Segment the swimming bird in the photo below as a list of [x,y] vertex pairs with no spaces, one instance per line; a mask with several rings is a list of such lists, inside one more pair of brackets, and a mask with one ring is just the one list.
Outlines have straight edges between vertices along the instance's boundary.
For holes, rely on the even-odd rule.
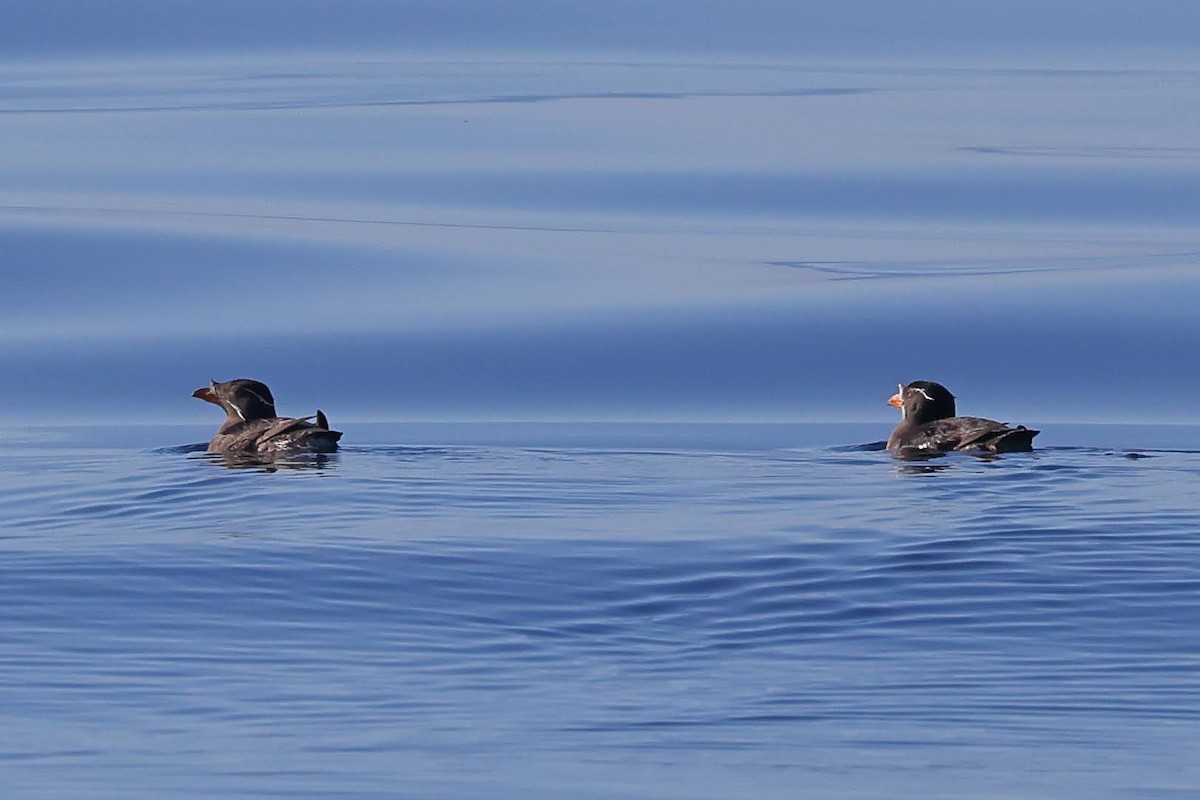
[[1032,439],[1040,432],[1022,426],[1012,427],[990,419],[956,416],[955,398],[945,387],[935,382],[922,380],[899,385],[898,392],[888,400],[888,404],[901,409],[902,419],[887,441],[887,449],[904,453],[940,453],[950,451],[1018,452],[1032,451]]
[[227,418],[207,447],[208,452],[256,454],[287,452],[304,452],[327,453],[336,451],[342,432],[331,430],[323,412],[318,410],[314,416],[302,418],[285,418],[277,416],[273,397],[268,387],[259,381],[247,379],[236,379],[225,382],[210,381],[208,386],[195,391],[192,396],[221,406],[227,414]]

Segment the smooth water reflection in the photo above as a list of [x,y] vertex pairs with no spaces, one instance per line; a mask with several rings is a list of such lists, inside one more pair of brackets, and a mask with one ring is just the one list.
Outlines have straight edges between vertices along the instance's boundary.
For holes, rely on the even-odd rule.
[[[0,364],[25,378],[9,389],[13,410],[44,423],[183,420],[191,411],[178,392],[211,375],[250,375],[266,381],[283,397],[361,419],[874,419],[877,387],[918,378],[937,379],[972,401],[981,416],[1136,422],[1191,422],[1195,380],[1175,366],[1192,358],[1196,239],[1195,70],[1128,65],[1099,70],[696,59],[501,57],[350,58],[330,51],[269,58],[114,59],[97,63],[6,63],[0,101],[0,242],[7,253]],[[1121,402],[1109,389],[1117,374],[1151,402]]]

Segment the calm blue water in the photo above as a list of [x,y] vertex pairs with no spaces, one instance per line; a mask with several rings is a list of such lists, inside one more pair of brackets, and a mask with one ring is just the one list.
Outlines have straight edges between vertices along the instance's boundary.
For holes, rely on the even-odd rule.
[[207,418],[189,393],[210,378],[255,377],[271,385],[285,413],[310,414],[317,403],[339,420],[566,420],[579,419],[884,421],[895,383],[926,377],[946,383],[974,413],[1002,418],[1131,423],[1196,422],[1198,317],[1200,232],[1200,62],[1185,65],[1113,60],[1104,68],[887,63],[783,58],[777,54],[599,55],[301,51],[287,54],[139,54],[0,61],[0,248],[4,252],[0,356],[7,416],[47,423],[184,422]]
[[[203,4],[52,0],[0,4],[0,780],[3,798],[405,797],[422,798],[1193,798],[1200,789],[1200,428],[1200,142],[1200,15],[1186,3],[887,2],[496,0],[488,2],[216,0]],[[239,469],[198,452],[220,415],[189,395],[208,379],[263,379],[288,416],[327,412],[347,447],[329,458]],[[898,382],[924,378],[948,384],[964,412],[1043,428],[1036,454],[902,463],[873,448],[897,421],[885,402]]]
[[881,432],[871,426],[378,425],[347,428],[347,449],[320,462],[298,461],[275,470],[234,468],[183,446],[195,428],[49,429],[7,435],[0,450],[3,614],[0,630],[0,766],[9,797],[796,797],[1190,797],[1200,779],[1194,752],[1200,729],[1200,538],[1200,428],[1065,427],[1037,454],[906,463],[855,445]]

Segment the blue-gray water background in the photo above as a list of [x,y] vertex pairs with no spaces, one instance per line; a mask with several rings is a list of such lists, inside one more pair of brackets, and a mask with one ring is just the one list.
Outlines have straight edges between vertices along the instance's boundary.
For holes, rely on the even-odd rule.
[[[1200,13],[1189,3],[948,3],[406,2],[90,3],[0,3],[0,410],[0,593],[0,776],[8,797],[796,797],[1190,797],[1200,782],[1192,756],[1200,729],[1198,369],[1200,277]],[[265,379],[288,415],[323,408],[347,436],[342,454],[277,470],[229,469],[187,448],[212,434],[220,415],[188,395],[207,379]],[[1037,455],[910,465],[853,445],[884,439],[896,416],[884,403],[897,381],[937,378],[958,393],[962,411],[1043,427]]]

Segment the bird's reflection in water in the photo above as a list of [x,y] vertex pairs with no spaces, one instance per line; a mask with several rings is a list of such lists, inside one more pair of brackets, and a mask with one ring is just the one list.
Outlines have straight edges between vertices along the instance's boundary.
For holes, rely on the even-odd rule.
[[893,459],[897,462],[896,469],[900,474],[928,474],[949,470],[957,464],[965,463],[960,459],[965,458],[972,462],[992,462],[1001,460],[1001,456],[994,453],[983,451],[970,451],[966,453],[950,453],[914,448],[902,448],[892,453]]
[[926,463],[904,463],[896,465],[896,471],[901,474],[910,475],[930,474],[948,470],[954,465],[947,463]]
[[205,452],[197,457],[202,460],[233,470],[255,470],[265,472],[275,472],[281,470],[327,470],[336,468],[340,462],[337,454],[302,452],[251,454],[214,453]]

